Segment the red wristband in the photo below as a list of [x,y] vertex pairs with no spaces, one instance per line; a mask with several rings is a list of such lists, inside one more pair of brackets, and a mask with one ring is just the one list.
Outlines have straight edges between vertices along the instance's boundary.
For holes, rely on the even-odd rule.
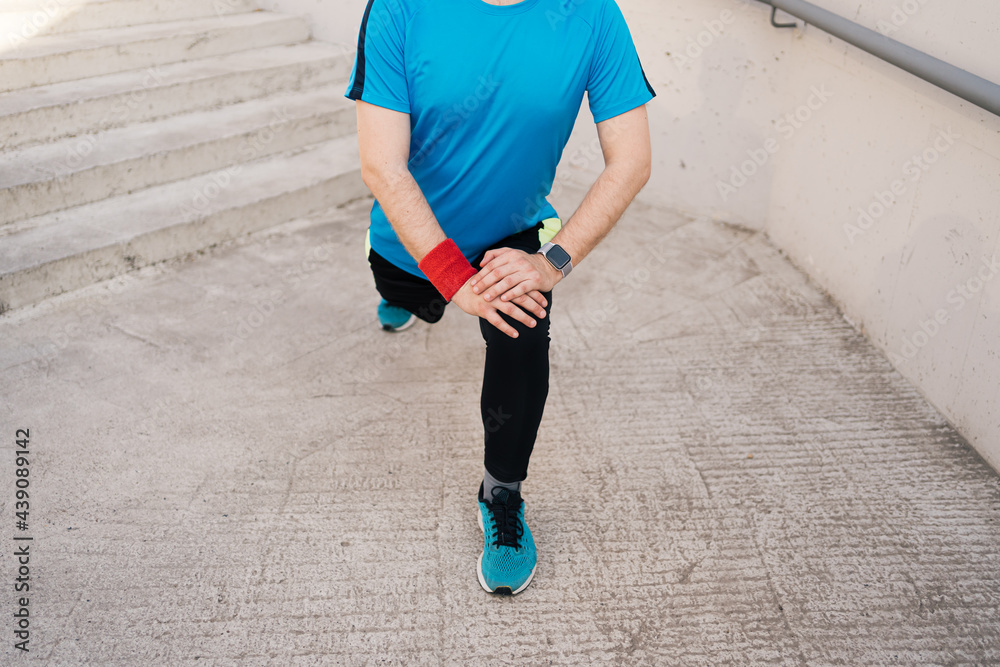
[[439,244],[417,264],[420,269],[446,300],[450,302],[455,293],[477,272],[461,252],[453,240],[449,238]]

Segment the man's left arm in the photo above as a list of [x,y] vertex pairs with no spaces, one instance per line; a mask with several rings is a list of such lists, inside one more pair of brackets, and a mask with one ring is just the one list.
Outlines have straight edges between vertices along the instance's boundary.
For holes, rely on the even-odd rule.
[[[578,209],[551,241],[569,253],[574,269],[611,230],[649,178],[651,169],[651,147],[646,109],[644,105],[598,123],[597,128],[606,166],[590,189]],[[497,298],[507,301],[534,290],[547,293],[563,276],[542,254],[528,254],[510,247],[487,251],[477,275],[472,278],[473,292],[483,293],[486,300]]]

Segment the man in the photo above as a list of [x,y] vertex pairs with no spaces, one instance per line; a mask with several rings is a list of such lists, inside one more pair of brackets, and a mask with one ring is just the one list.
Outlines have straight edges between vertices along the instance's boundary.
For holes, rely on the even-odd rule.
[[[368,237],[368,259],[382,300],[377,311],[384,330],[401,331],[416,321],[438,322],[448,301],[478,318],[487,347],[481,403],[485,434],[485,472],[478,496],[480,526],[485,536],[477,576],[487,592],[515,594],[525,589],[534,575],[537,560],[533,539],[525,520],[521,490],[548,391],[549,315],[553,287],[570,273],[611,229],[650,176],[650,142],[645,106],[655,95],[644,74],[624,18],[614,0],[369,0],[362,20],[354,72],[345,95],[356,100],[363,178],[375,197]],[[606,165],[575,214],[563,225],[547,199],[558,164],[587,90]]]

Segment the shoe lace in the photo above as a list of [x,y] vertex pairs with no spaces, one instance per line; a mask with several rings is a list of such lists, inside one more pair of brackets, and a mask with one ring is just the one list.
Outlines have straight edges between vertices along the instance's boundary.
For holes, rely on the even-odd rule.
[[510,547],[517,549],[520,545],[520,540],[523,535],[523,526],[518,514],[523,501],[519,496],[511,493],[507,490],[502,488],[494,491],[493,501],[489,506],[495,533],[494,545]]

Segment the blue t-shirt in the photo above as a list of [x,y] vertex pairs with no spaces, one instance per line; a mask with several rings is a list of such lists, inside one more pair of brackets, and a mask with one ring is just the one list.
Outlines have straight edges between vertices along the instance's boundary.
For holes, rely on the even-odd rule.
[[[408,166],[446,235],[452,238],[470,261],[487,247],[546,218],[559,216],[547,201],[561,156],[573,128],[586,90],[595,124],[650,102],[655,95],[644,74],[624,17],[614,0],[523,0],[517,5],[495,6],[479,0],[369,0],[361,25],[354,71],[345,96],[411,115],[411,141]],[[425,277],[398,238],[377,201],[371,210],[371,247],[390,262],[416,276]]]

